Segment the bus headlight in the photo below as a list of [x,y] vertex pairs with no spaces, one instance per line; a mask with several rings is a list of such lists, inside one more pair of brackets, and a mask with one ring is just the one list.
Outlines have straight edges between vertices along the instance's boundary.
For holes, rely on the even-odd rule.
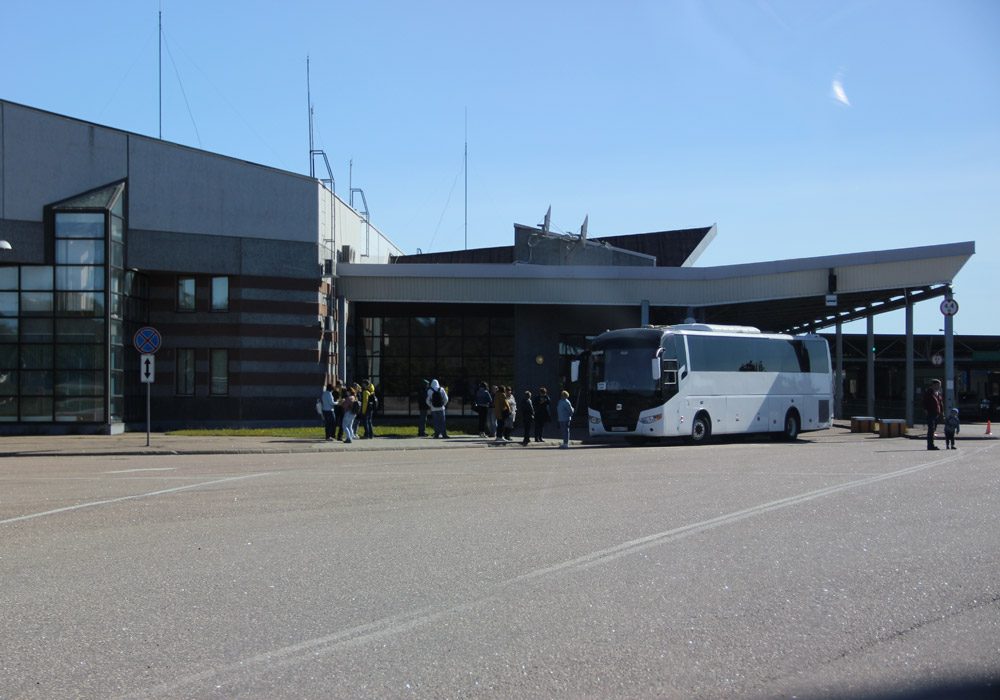
[[640,424],[651,424],[657,422],[661,420],[663,415],[662,413],[658,413],[650,416],[646,416],[639,419]]
[[590,416],[589,420],[591,424],[600,424],[601,422],[601,417],[599,416]]

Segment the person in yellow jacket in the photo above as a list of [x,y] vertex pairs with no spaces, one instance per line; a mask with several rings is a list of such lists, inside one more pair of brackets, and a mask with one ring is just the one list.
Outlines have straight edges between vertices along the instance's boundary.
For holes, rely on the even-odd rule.
[[374,438],[373,425],[373,417],[379,400],[375,394],[375,386],[369,379],[362,382],[363,389],[361,402],[361,414],[365,431],[364,438],[369,439]]

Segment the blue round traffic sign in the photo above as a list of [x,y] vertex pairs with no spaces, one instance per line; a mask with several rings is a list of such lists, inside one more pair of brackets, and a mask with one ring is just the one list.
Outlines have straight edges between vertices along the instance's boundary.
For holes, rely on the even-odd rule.
[[149,327],[141,327],[135,334],[133,338],[134,347],[141,353],[148,354],[154,353],[158,350],[162,343],[162,338],[159,332],[155,328]]

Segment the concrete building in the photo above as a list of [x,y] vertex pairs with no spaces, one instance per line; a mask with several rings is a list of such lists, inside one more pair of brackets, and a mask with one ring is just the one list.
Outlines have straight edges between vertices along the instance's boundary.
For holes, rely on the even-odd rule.
[[323,383],[332,378],[375,380],[386,415],[410,415],[424,379],[437,378],[450,387],[454,411],[465,411],[478,381],[554,390],[569,385],[568,362],[586,346],[587,338],[610,328],[686,321],[754,325],[769,331],[816,331],[902,307],[911,312],[907,377],[913,380],[912,304],[951,296],[953,279],[976,250],[973,242],[709,268],[693,266],[715,235],[715,227],[604,237],[553,234],[544,226],[515,226],[513,246],[408,256],[319,180],[0,101],[0,237],[13,247],[0,251],[0,432],[116,431],[145,421],[145,391],[132,335],[144,326],[162,333],[162,347],[156,352],[151,415],[155,426],[299,423],[315,420],[311,406]]

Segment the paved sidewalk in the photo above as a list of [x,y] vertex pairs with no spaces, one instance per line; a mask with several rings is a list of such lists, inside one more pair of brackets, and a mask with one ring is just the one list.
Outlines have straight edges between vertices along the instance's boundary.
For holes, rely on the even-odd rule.
[[[454,435],[447,439],[436,439],[429,437],[378,437],[371,439],[356,439],[349,444],[319,439],[276,437],[185,436],[161,433],[152,433],[147,447],[145,432],[117,435],[0,436],[0,457],[103,456],[129,455],[214,454],[275,454],[340,452],[353,451],[400,451],[404,450],[509,447],[524,448],[517,442],[496,444],[493,439],[464,435]],[[557,439],[549,439],[543,444],[532,443],[529,449],[543,449],[556,448],[559,443]]]

